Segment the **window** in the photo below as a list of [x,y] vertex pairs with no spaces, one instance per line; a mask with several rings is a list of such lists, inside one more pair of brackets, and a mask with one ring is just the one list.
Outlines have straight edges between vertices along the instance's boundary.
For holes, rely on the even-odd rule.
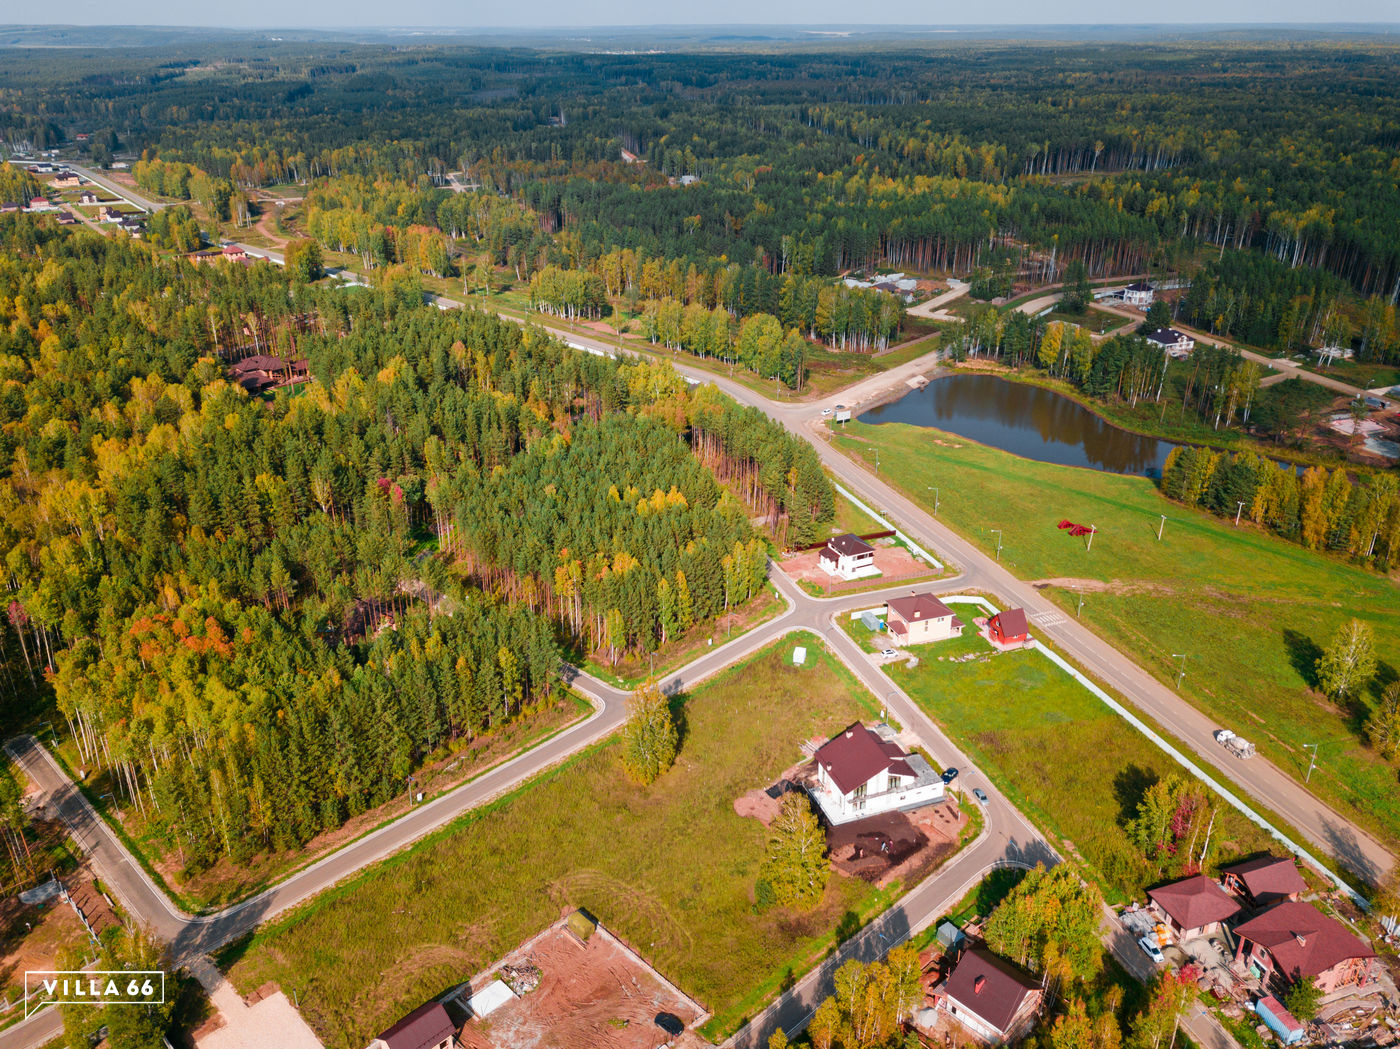
[[895,775],[890,775],[888,778],[888,790],[894,790],[899,789],[902,783],[902,777]]

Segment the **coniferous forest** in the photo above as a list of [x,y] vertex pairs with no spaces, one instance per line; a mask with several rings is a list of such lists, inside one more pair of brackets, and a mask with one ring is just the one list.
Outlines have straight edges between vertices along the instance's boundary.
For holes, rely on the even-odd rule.
[[[767,550],[749,522],[758,513],[777,536],[805,542],[832,513],[832,492],[811,451],[760,415],[685,384],[665,365],[628,365],[568,350],[551,338],[485,314],[425,309],[417,293],[307,288],[269,265],[213,269],[157,259],[144,245],[43,227],[26,215],[0,224],[0,351],[6,600],[2,671],[9,702],[20,707],[51,690],[87,764],[114,769],[125,795],[193,871],[220,858],[298,844],[395,795],[426,753],[528,716],[558,691],[561,650],[579,650],[612,661],[625,651],[647,651],[751,597],[762,586]],[[313,381],[259,399],[225,378],[225,364],[256,345],[307,356]]]
[[[141,245],[27,215],[0,215],[0,540],[8,591],[0,636],[0,676],[17,709],[55,701],[89,764],[115,770],[124,797],[190,869],[304,841],[389,798],[434,749],[527,718],[558,695],[561,655],[611,662],[654,650],[752,597],[762,586],[768,535],[793,546],[826,534],[834,496],[808,444],[663,367],[575,354],[540,332],[471,310],[445,313],[423,306],[424,281],[453,280],[465,295],[507,279],[529,309],[590,323],[625,312],[649,343],[732,362],[801,390],[810,353],[873,355],[899,341],[907,319],[899,299],[837,278],[893,270],[968,278],[978,299],[1027,285],[1149,272],[1177,281],[1179,320],[1274,351],[1341,344],[1364,362],[1400,362],[1400,51],[1378,38],[1335,43],[1247,41],[1040,47],[1005,41],[930,46],[606,54],[509,48],[228,38],[158,47],[8,49],[0,69],[0,143],[15,153],[66,145],[97,167],[125,157],[136,188],[175,203],[151,218]],[[1096,397],[1131,402],[1162,395],[1162,355],[1139,341],[973,310],[948,345],[1040,369]],[[1315,545],[1395,561],[1395,487],[1316,473],[1259,502],[1256,520]],[[1210,426],[1271,417],[1287,432],[1293,388],[1259,389],[1259,370],[1231,353],[1200,353],[1181,402]],[[176,256],[247,229],[282,195],[297,216],[287,267],[198,267]],[[1213,508],[1274,484],[1272,468],[1195,452],[1172,460],[1169,494]],[[225,377],[227,365],[256,352],[306,359],[310,382],[255,398]],[[318,284],[320,251],[355,259],[373,288]],[[32,176],[0,164],[0,199],[27,202],[40,192]],[[1306,511],[1334,488],[1336,514]]]

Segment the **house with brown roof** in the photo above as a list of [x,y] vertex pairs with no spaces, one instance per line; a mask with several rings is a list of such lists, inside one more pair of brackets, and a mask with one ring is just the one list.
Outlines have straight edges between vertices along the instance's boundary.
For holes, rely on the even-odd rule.
[[848,533],[831,538],[818,554],[818,565],[828,574],[848,581],[878,575],[880,570],[874,564],[875,548],[854,534]]
[[1292,858],[1266,855],[1224,868],[1221,873],[1221,882],[1224,888],[1241,897],[1253,907],[1265,907],[1288,900],[1296,900],[1308,887]]
[[1225,921],[1240,913],[1241,908],[1238,902],[1221,888],[1219,884],[1203,875],[1198,875],[1149,890],[1148,895],[1154,908],[1181,941],[1217,932]]
[[1041,1007],[1043,992],[1039,981],[983,947],[975,947],[964,952],[942,986],[934,991],[937,998],[936,1009],[950,1016],[981,1041],[991,1044],[1011,1041],[1028,1032],[1033,1025]]
[[54,188],[75,188],[81,185],[82,180],[76,173],[69,171],[60,171],[50,183]]
[[1378,962],[1374,951],[1340,921],[1324,914],[1311,904],[1299,901],[1284,901],[1234,929],[1238,942],[1236,961],[1262,979],[1273,977],[1286,984],[1312,978],[1325,996],[1343,988],[1364,986],[1373,980]]
[[369,1043],[368,1049],[454,1049],[457,1045],[457,1030],[442,1002],[434,1001],[421,1006],[380,1034]]
[[249,392],[257,394],[274,387],[294,384],[305,381],[310,376],[306,359],[287,361],[272,355],[258,354],[240,360],[227,369],[228,377]]
[[829,823],[836,825],[892,811],[919,808],[943,799],[945,788],[940,775],[920,756],[908,753],[891,739],[886,739],[858,722],[849,726],[818,749],[814,757],[814,773],[809,779],[808,790]]
[[1029,638],[1028,624],[1024,608],[1011,608],[998,613],[988,620],[988,631],[992,640],[998,644],[1005,645],[1023,643]]
[[964,624],[947,605],[931,594],[912,594],[908,596],[892,599],[887,604],[887,629],[899,645],[912,645],[938,641],[960,636]]

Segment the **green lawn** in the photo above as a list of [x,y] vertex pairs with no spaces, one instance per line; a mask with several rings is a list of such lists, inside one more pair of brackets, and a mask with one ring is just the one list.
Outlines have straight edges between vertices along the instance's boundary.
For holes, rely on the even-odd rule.
[[1134,323],[1130,319],[1090,307],[1081,313],[1073,314],[1056,309],[1046,316],[1046,321],[1078,325],[1096,334],[1101,334]]
[[[853,421],[844,435],[833,437],[840,447],[872,462],[876,439],[882,452],[882,475],[926,507],[928,482],[940,482],[940,517],[990,554],[997,544],[994,528],[1004,530],[1001,561],[1023,579],[1048,581],[1045,592],[1072,613],[1083,595],[1082,619],[1164,682],[1175,683],[1174,652],[1187,654],[1184,695],[1219,721],[1254,740],[1268,758],[1302,781],[1310,756],[1302,744],[1322,743],[1311,789],[1391,843],[1400,842],[1400,796],[1395,771],[1364,744],[1364,720],[1376,697],[1374,688],[1355,704],[1339,707],[1314,691],[1314,663],[1336,629],[1354,615],[1374,629],[1382,682],[1395,678],[1400,637],[1400,602],[1394,582],[1262,532],[1171,503],[1146,479],[1032,462],[949,435],[898,424],[874,427]],[[1055,526],[1063,518],[1098,526],[1091,550]],[[1162,541],[1156,540],[1160,513],[1167,515]]]
[[[271,979],[298,997],[300,1007],[330,1047],[359,1049],[372,1035],[427,998],[466,979],[557,918],[562,908],[583,906],[639,949],[660,971],[715,1012],[704,1034],[718,1041],[833,946],[837,927],[847,934],[898,896],[898,885],[877,892],[864,882],[833,878],[822,905],[810,914],[754,913],[750,895],[764,852],[762,825],[735,815],[732,801],[747,790],[767,785],[801,757],[799,743],[875,713],[875,702],[812,636],[788,638],[684,698],[682,743],[677,766],[650,788],[637,788],[624,777],[613,742],[597,747],[484,810],[478,811],[262,932],[235,954],[230,976],[245,991]],[[790,654],[797,643],[808,645],[808,666],[792,668]]]
[[[1049,833],[1061,851],[1080,856],[1111,902],[1141,899],[1146,887],[1163,879],[1164,871],[1144,859],[1123,830],[1148,784],[1183,770],[1068,675],[1035,651],[996,652],[970,629],[958,640],[920,647],[918,668],[900,662],[888,668],[894,680],[958,741],[1024,814]],[[1221,803],[1206,869],[1268,846],[1268,837],[1234,810]]]

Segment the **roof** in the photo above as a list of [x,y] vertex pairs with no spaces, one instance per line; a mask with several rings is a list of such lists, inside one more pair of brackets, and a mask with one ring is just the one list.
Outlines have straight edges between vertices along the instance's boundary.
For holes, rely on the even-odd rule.
[[1232,874],[1239,878],[1251,896],[1255,899],[1275,897],[1284,898],[1307,890],[1307,885],[1291,858],[1267,855],[1224,868],[1221,874]]
[[1339,921],[1324,914],[1310,904],[1299,901],[1286,901],[1276,905],[1255,918],[1237,927],[1236,934],[1267,949],[1284,975],[1311,977],[1327,971],[1346,959],[1375,957],[1374,953],[1366,943],[1352,933]]
[[1201,875],[1196,876],[1148,890],[1148,894],[1173,920],[1181,929],[1193,929],[1230,918],[1240,911],[1239,903],[1230,896],[1213,880]]
[[1145,336],[1149,340],[1164,345],[1174,344],[1184,339],[1191,341],[1189,336],[1184,333],[1173,328],[1159,328]]
[[516,997],[510,987],[500,979],[496,977],[478,991],[470,995],[467,1004],[473,1016],[485,1017]]
[[1005,1032],[1011,1024],[1028,994],[1039,990],[1039,983],[1011,964],[983,948],[977,947],[964,952],[947,980],[944,993],[960,1007],[968,1009],[999,1031]]
[[847,794],[867,782],[882,771],[888,771],[898,775],[914,777],[915,773],[906,760],[906,755],[896,744],[884,742],[873,732],[857,721],[832,738],[816,752],[815,759],[826,771],[841,792]]
[[1259,999],[1256,1004],[1256,1009],[1261,1007],[1269,1013],[1287,1029],[1291,1031],[1303,1029],[1303,1025],[1273,996],[1266,996]]
[[835,551],[838,555],[847,556],[853,556],[873,552],[874,548],[854,534],[847,533],[833,537],[827,543],[827,548]]
[[242,359],[232,365],[230,371],[241,374],[253,371],[281,371],[288,367],[287,363],[279,357],[259,354]]
[[890,613],[898,616],[906,622],[923,621],[954,616],[953,610],[932,594],[911,594],[910,596],[891,599],[888,603]]
[[379,1035],[377,1039],[383,1042],[391,1049],[428,1049],[439,1044],[457,1032],[442,1002],[432,1001],[416,1009]]
[[993,617],[997,623],[1002,634],[1008,636],[1016,636],[1028,633],[1028,625],[1024,608],[1012,608],[1004,610]]

